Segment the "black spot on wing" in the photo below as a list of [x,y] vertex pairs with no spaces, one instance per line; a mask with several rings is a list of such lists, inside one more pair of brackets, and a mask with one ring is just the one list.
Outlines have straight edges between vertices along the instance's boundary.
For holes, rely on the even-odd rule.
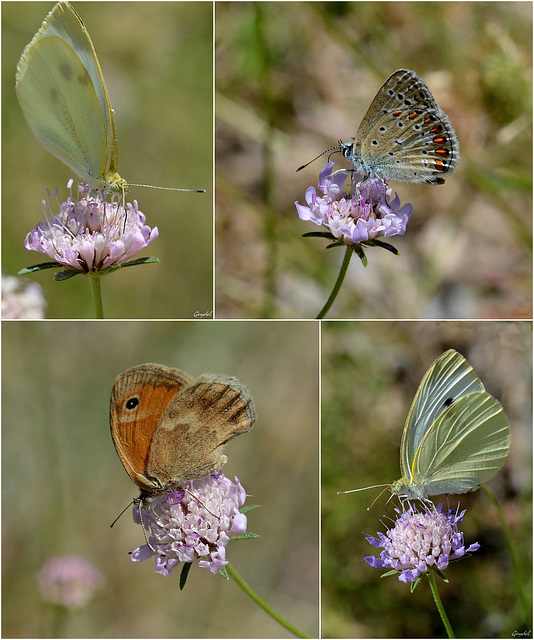
[[73,75],[73,71],[71,67],[68,63],[64,61],[60,63],[59,68],[60,72],[64,78],[68,81],[72,80]]

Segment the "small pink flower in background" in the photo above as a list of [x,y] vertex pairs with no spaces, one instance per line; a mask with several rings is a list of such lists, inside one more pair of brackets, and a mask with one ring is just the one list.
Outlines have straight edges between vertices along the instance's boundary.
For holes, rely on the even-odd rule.
[[463,532],[459,531],[458,525],[462,523],[465,510],[459,513],[452,510],[442,511],[443,502],[431,509],[425,507],[423,512],[418,512],[415,505],[410,505],[409,509],[401,513],[398,509],[394,509],[399,515],[393,527],[384,534],[379,532],[377,538],[370,536],[366,537],[367,541],[374,546],[383,548],[379,558],[372,556],[365,556],[366,562],[375,568],[389,568],[399,572],[398,579],[406,583],[414,582],[418,577],[434,567],[442,571],[446,568],[451,560],[460,558],[466,554],[477,550],[481,545],[475,543],[466,548],[464,544]]
[[[186,492],[171,493],[155,497],[152,501],[144,506],[142,516],[151,543],[157,554],[146,544],[131,552],[131,558],[135,563],[155,556],[155,571],[169,577],[173,570],[180,562],[189,563],[200,557],[199,567],[209,568],[212,573],[218,573],[226,564],[226,546],[232,536],[245,533],[247,526],[247,517],[238,510],[245,504],[246,494],[238,479],[233,483],[220,472],[214,475],[187,483],[186,488],[192,495]],[[134,520],[140,525],[139,511],[137,506],[134,510]]]
[[137,200],[126,204],[126,210],[114,197],[110,202],[106,202],[99,193],[92,192],[83,185],[78,185],[79,199],[75,199],[72,194],[72,179],[67,185],[71,192],[67,200],[60,204],[57,188],[55,195],[59,208],[59,213],[48,215],[46,200],[41,201],[46,220],[38,224],[36,228],[27,235],[25,242],[25,248],[45,254],[62,265],[86,273],[90,271],[99,271],[126,261],[158,237],[158,227],[152,229],[145,224],[146,217],[138,208]]
[[88,604],[97,589],[101,587],[104,581],[101,573],[96,567],[83,557],[76,555],[53,557],[45,563],[38,574],[38,579],[40,591],[44,600],[69,608],[79,608]]
[[[327,229],[335,239],[349,245],[370,241],[382,236],[388,237],[405,233],[407,224],[412,212],[412,207],[409,203],[402,206],[397,195],[392,199],[393,191],[379,179],[367,178],[358,189],[354,188],[351,195],[343,195],[342,190],[348,174],[342,172],[331,174],[335,162],[330,162],[320,171],[318,188],[324,193],[322,197],[318,196],[315,187],[309,187],[306,191],[305,197],[308,207],[295,202],[299,217],[303,220],[312,222]],[[357,182],[362,176],[355,174],[352,182]]]
[[2,276],[2,319],[43,319],[47,304],[40,285],[23,279],[12,276]]

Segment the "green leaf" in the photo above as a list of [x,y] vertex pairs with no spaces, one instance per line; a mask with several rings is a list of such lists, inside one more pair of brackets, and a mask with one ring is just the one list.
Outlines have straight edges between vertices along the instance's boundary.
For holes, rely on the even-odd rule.
[[57,262],[45,262],[47,263],[42,263],[21,269],[18,273],[20,275],[25,275],[47,269],[56,268],[63,268],[64,265]]
[[179,586],[180,590],[183,590],[185,586],[189,573],[190,570],[192,566],[192,562],[185,562],[180,575]]
[[257,538],[261,537],[257,534],[250,532],[244,532],[246,533],[238,534],[236,535],[231,537],[231,541],[237,540],[250,539]]
[[252,510],[253,510],[260,507],[260,505],[245,505],[239,509],[240,513],[245,514]]

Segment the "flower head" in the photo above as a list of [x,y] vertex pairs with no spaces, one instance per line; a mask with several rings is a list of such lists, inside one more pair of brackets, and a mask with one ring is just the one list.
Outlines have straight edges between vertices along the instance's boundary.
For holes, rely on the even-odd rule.
[[411,506],[404,512],[394,509],[400,514],[393,527],[385,534],[378,532],[378,538],[370,536],[365,538],[369,543],[377,547],[383,547],[379,558],[371,555],[364,558],[373,568],[389,568],[400,572],[399,580],[408,583],[415,581],[418,577],[433,567],[444,570],[451,560],[461,558],[465,553],[476,551],[480,546],[477,542],[465,548],[463,534],[457,527],[463,520],[465,510],[459,513],[452,510],[442,511],[443,502],[431,509],[426,507],[421,513],[417,511],[415,505]]
[[44,314],[47,304],[44,298],[41,286],[39,284],[26,281],[21,278],[17,278],[13,276],[2,276],[2,319],[40,319],[44,318]]
[[[369,177],[358,188],[354,188],[351,195],[343,195],[342,190],[348,174],[342,172],[331,173],[335,162],[330,162],[320,171],[318,188],[323,192],[323,197],[318,197],[315,187],[308,187],[305,196],[308,207],[295,202],[297,213],[302,220],[311,221],[318,225],[323,226],[337,239],[348,245],[365,242],[383,236],[401,235],[405,233],[407,224],[413,208],[409,203],[402,206],[397,195],[392,199],[393,191],[379,179]],[[354,172],[353,183],[364,177]]]
[[98,271],[126,261],[154,240],[158,235],[158,228],[152,229],[145,224],[145,216],[138,208],[137,200],[126,204],[126,210],[116,197],[107,203],[100,193],[91,191],[84,185],[78,185],[79,199],[74,198],[71,187],[73,182],[71,179],[67,185],[71,192],[66,202],[60,203],[57,188],[55,195],[59,208],[59,214],[48,213],[46,200],[41,201],[46,220],[40,223],[26,236],[25,245],[26,249],[46,254],[61,264],[81,272]]
[[90,600],[96,591],[103,583],[103,577],[100,571],[86,559],[77,555],[70,555],[52,558],[45,563],[38,573],[38,579],[40,591],[43,598],[48,601],[69,608],[77,608],[85,606]]
[[[155,556],[155,571],[169,577],[175,566],[182,562],[193,562],[196,558],[200,558],[199,567],[209,568],[212,573],[218,573],[227,563],[225,554],[227,545],[231,537],[246,532],[247,517],[239,511],[247,496],[237,477],[234,484],[220,472],[213,475],[187,483],[184,491],[157,496],[148,504],[142,506],[142,520],[150,535],[150,542],[155,552],[147,545],[143,545],[131,553],[131,559],[136,562]],[[140,525],[139,508],[134,508],[134,520]]]

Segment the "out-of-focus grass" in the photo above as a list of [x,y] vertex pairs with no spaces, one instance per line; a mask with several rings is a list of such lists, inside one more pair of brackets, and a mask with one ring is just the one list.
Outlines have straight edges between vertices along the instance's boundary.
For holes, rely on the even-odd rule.
[[[329,296],[343,258],[341,249],[325,250],[326,240],[300,238],[301,234],[318,228],[298,219],[293,201],[304,203],[305,188],[315,183],[326,156],[298,174],[294,170],[341,139],[354,136],[371,100],[388,75],[400,67],[412,68],[425,80],[454,125],[460,142],[461,159],[456,172],[441,186],[391,183],[403,202],[412,202],[414,211],[405,236],[392,239],[401,257],[370,249],[367,270],[355,258],[329,318],[531,318],[531,98],[532,4],[524,2],[466,3],[457,2],[235,3],[216,4],[216,31],[217,307],[219,317],[314,317]],[[336,155],[339,166],[348,166]]]
[[[383,489],[336,496],[337,491],[395,482],[400,476],[399,449],[405,417],[423,375],[440,353],[452,347],[467,357],[489,392],[501,401],[511,424],[511,450],[505,465],[488,485],[498,497],[521,560],[523,573],[521,586],[531,604],[532,494],[532,327],[528,322],[373,322],[323,322],[322,349],[322,637],[403,638],[446,637],[426,580],[410,595],[409,587],[394,577],[379,579],[386,570],[373,569],[363,560],[366,555],[378,556],[381,550],[367,543],[364,536],[384,532],[394,516],[393,502],[384,507],[390,493],[387,489],[368,512],[367,508]],[[451,509],[459,502],[467,511],[462,527],[467,545],[478,541],[482,547],[471,556],[447,568],[448,585],[438,579],[438,588],[457,638],[507,637],[529,629],[531,614],[522,610],[508,552],[496,513],[482,491],[449,497]]]
[[[160,257],[160,264],[130,268],[103,280],[103,296],[107,318],[192,318],[195,312],[203,313],[212,309],[212,65],[212,8],[209,3],[125,2],[74,2],[72,6],[78,11],[90,34],[100,62],[115,113],[119,146],[119,172],[129,182],[175,187],[208,189],[206,194],[179,193],[132,187],[127,198],[137,200],[151,227],[158,226],[160,236],[140,255]],[[53,2],[13,2],[2,5],[2,134],[2,198],[3,272],[14,276],[23,267],[49,260],[45,255],[26,251],[23,244],[25,236],[43,217],[40,202],[46,197],[45,190],[60,187],[60,196],[67,196],[66,184],[72,172],[47,152],[34,137],[25,120],[15,95],[15,72],[19,57],[53,6]],[[43,285],[49,305],[48,318],[94,318],[89,282],[80,276],[61,283],[53,283],[51,270],[30,277]]]
[[108,416],[109,395],[115,376],[136,363],[157,362],[182,369],[194,376],[206,371],[237,376],[249,389],[256,405],[257,419],[252,431],[231,441],[226,449],[229,460],[224,470],[228,477],[238,476],[249,495],[247,503],[262,506],[248,514],[250,531],[260,534],[260,539],[229,543],[227,557],[246,581],[279,613],[314,637],[318,635],[318,328],[315,323],[165,322],[4,322],[2,375],[3,531],[3,634],[21,637],[49,637],[52,612],[40,601],[35,573],[51,555],[81,553],[98,566],[107,580],[103,591],[86,610],[68,617],[62,637],[183,637],[190,638],[289,637],[289,633],[258,608],[235,584],[194,565],[183,593],[178,588],[179,571],[169,579],[155,573],[153,560],[135,565],[127,554],[145,541],[140,527],[133,524],[130,509],[110,531],[109,524],[139,491],[124,471],[111,441]]

